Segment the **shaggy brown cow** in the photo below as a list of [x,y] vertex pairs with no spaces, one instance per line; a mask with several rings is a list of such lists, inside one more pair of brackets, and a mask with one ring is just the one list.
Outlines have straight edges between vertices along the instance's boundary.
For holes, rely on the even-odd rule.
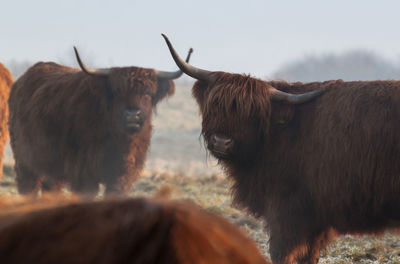
[[256,245],[237,228],[223,218],[207,212],[192,204],[186,202],[170,201],[162,198],[152,199],[145,199],[141,198],[118,200],[104,200],[99,202],[81,203],[72,202],[69,206],[64,204],[69,202],[61,199],[62,206],[50,206],[55,203],[48,198],[44,205],[35,200],[29,209],[29,203],[19,201],[17,206],[9,205],[0,207],[0,258],[2,264],[36,263],[34,264],[91,263],[116,264],[121,263],[148,264],[165,263],[200,264],[207,263],[220,264],[241,263],[256,264],[267,263],[260,253]]
[[[46,63],[41,62],[34,65],[13,84],[9,101],[10,109],[10,128],[11,146],[14,152],[18,191],[23,194],[35,192],[41,187],[43,191],[60,189],[64,183],[68,183],[73,192],[92,194],[97,192],[99,183],[105,184],[107,193],[127,192],[142,169],[150,142],[152,128],[151,123],[152,110],[161,99],[174,93],[174,84],[171,80],[180,77],[183,72],[165,72],[135,67],[100,69],[89,69],[81,61],[75,48],[76,56],[82,71],[50,62]],[[190,58],[191,49],[186,60]]]
[[202,115],[202,133],[209,150],[218,160],[229,176],[234,180],[233,193],[235,202],[246,208],[252,213],[265,219],[270,236],[270,254],[274,263],[317,263],[321,249],[325,247],[333,234],[380,232],[387,228],[400,227],[400,81],[344,82],[340,81],[305,83],[267,82],[244,75],[204,71],[181,61],[166,37],[167,44],[178,66],[187,74],[198,79],[193,88],[193,94],[197,101]]
[[10,88],[13,82],[13,78],[10,72],[0,63],[0,180],[1,180],[3,168],[3,158],[4,148],[9,135],[8,130],[8,119],[9,113],[7,101],[9,97],[10,92]]

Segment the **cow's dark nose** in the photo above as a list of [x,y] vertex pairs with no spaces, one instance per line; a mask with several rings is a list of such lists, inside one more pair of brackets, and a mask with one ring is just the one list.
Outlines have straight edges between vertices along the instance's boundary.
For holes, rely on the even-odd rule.
[[211,139],[212,151],[216,153],[225,155],[230,153],[230,150],[233,148],[234,142],[232,139],[227,137],[215,134],[211,136]]
[[125,113],[127,120],[129,119],[136,120],[140,119],[141,111],[142,110],[126,110]]
[[125,123],[127,129],[135,131],[141,130],[140,129],[143,123],[143,115],[141,110],[140,109],[138,110],[126,110],[124,111]]

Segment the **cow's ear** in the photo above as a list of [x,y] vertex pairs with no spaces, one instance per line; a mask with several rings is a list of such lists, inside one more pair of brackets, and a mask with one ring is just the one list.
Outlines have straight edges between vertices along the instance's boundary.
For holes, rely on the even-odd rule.
[[272,102],[271,109],[271,125],[285,126],[289,124],[292,119],[294,115],[294,106],[292,105],[280,102]]
[[157,91],[156,92],[153,96],[152,102],[153,100],[153,105],[155,105],[161,100],[166,97],[168,97],[174,94],[175,90],[175,85],[173,81],[171,80],[162,79],[158,79]]
[[210,89],[209,88],[209,84],[205,82],[199,80],[197,81],[196,81],[192,89],[192,94],[193,96],[196,100],[199,106],[201,111],[204,109],[205,102]]

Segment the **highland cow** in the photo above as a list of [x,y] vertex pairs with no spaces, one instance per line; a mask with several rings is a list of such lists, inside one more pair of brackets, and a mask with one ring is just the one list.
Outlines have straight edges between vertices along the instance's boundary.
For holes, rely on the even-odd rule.
[[10,88],[13,82],[13,78],[10,72],[0,63],[0,180],[1,182],[3,167],[3,158],[4,148],[9,135],[8,130],[8,119],[9,113],[8,106],[7,102],[9,97],[10,92]]
[[[89,202],[83,203],[61,200],[62,206],[54,206],[53,202],[48,200],[42,205],[37,200],[33,201],[31,207],[26,203],[19,201],[17,206],[9,205],[0,207],[0,258],[2,264],[33,263],[37,264],[68,263],[102,263],[107,264],[130,263],[141,264],[171,263],[193,264],[197,263],[230,264],[259,264],[267,262],[260,253],[255,243],[245,236],[240,230],[223,218],[207,212],[188,202],[170,201],[164,198],[159,197],[152,199],[141,198],[105,200],[98,202]],[[55,197],[56,202],[61,198]]]
[[180,59],[168,40],[164,35],[174,60],[182,71],[198,80],[193,87],[193,95],[197,101],[202,117],[202,135],[211,154],[217,158],[229,177],[235,181],[232,189],[235,202],[266,221],[266,228],[270,236],[270,253],[273,263],[318,263],[320,252],[335,234],[360,233],[379,233],[387,228],[400,227],[400,81],[359,81],[351,82],[335,81],[304,83],[289,83],[282,81],[263,81],[244,75],[208,71],[193,67]]
[[[143,167],[150,142],[152,128],[151,121],[152,111],[160,100],[174,93],[174,84],[172,80],[182,75],[182,71],[166,72],[135,67],[92,69],[84,66],[75,48],[75,53],[82,71],[50,62],[46,63],[40,62],[34,65],[13,84],[9,100],[10,110],[9,124],[10,128],[11,146],[14,153],[16,176],[18,190],[21,194],[34,193],[41,189],[45,191],[56,191],[68,183],[72,191],[92,195],[98,192],[99,183],[106,185],[106,193],[114,193],[127,192]],[[191,49],[186,60],[190,58]]]

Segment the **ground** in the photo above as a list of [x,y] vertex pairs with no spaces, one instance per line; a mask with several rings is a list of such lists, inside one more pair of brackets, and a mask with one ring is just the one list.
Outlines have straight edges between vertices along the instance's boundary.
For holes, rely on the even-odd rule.
[[[268,257],[268,236],[264,231],[262,222],[250,216],[245,212],[232,205],[230,193],[230,183],[222,174],[189,176],[182,173],[177,174],[169,173],[161,173],[145,171],[142,176],[134,185],[130,196],[134,197],[139,196],[150,196],[156,193],[162,187],[169,187],[172,198],[183,199],[188,199],[200,205],[204,208],[212,212],[219,214],[228,219],[238,226],[253,239],[254,239],[264,254]],[[329,248],[321,253],[320,263],[337,263],[341,264],[350,263],[400,263],[400,238],[394,234],[387,233],[383,236],[378,237],[370,236],[362,236],[358,237],[350,236],[343,236],[336,239],[329,247]],[[15,174],[11,164],[4,167],[4,174],[0,188],[0,195],[6,193],[16,193],[14,177]]]

